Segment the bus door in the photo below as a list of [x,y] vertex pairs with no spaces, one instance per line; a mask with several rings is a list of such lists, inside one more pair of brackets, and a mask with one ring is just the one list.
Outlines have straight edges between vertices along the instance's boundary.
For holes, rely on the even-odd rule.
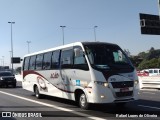
[[73,63],[74,63],[73,67],[72,76],[72,80],[73,86],[80,87],[83,89],[87,87],[89,83],[90,81],[91,83],[91,78],[88,65],[86,60],[85,57],[85,56],[81,47],[79,46],[75,46],[73,50],[74,50],[73,53],[74,53],[73,56]]
[[61,84],[60,88],[63,92],[63,95],[61,95],[65,98],[66,98],[70,97],[68,93],[71,93],[72,92],[71,83],[71,76],[73,65],[73,47],[68,47],[70,48],[63,49],[61,52],[61,56],[60,63],[61,65],[60,70]]
[[52,94],[54,94],[54,96],[56,96],[61,97],[62,95],[62,94],[61,90],[58,90],[62,88],[61,82],[60,69],[59,70],[60,64],[59,60],[60,54],[60,50],[55,50],[55,51],[47,53],[44,55],[44,59],[45,69],[49,69],[49,71],[45,74],[49,74],[48,77],[49,83],[52,83],[47,85],[51,87],[49,87]]
[[76,47],[69,48],[64,50],[62,50],[61,57],[61,71],[62,81],[65,92],[64,93],[64,97],[66,94],[68,97],[72,97],[67,95],[69,95],[68,93],[73,93],[76,88],[77,87],[81,87],[83,90],[88,84],[90,79],[90,75],[88,65],[87,63],[81,47],[80,46],[76,46]]

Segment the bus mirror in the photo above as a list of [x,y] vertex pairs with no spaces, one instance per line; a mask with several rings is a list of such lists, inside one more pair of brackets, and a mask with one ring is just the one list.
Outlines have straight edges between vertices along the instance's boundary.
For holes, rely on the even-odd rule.
[[80,55],[81,50],[79,48],[75,48],[74,51],[75,57],[79,57]]

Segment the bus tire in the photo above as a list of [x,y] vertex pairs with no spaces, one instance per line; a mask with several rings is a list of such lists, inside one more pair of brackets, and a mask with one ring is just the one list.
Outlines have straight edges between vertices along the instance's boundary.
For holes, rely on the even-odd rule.
[[89,109],[89,104],[87,100],[86,95],[83,93],[81,93],[79,97],[79,104],[80,108],[85,109],[85,110]]
[[42,96],[39,92],[39,90],[37,86],[35,86],[34,91],[36,98],[38,98],[38,99],[42,98]]

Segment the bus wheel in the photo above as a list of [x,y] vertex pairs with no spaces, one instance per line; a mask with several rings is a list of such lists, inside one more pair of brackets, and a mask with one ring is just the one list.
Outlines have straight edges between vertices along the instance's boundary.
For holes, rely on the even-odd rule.
[[40,99],[42,95],[39,93],[39,90],[37,86],[36,86],[34,90],[36,98]]
[[83,109],[89,109],[89,103],[87,101],[86,95],[83,93],[82,93],[79,98],[79,106]]

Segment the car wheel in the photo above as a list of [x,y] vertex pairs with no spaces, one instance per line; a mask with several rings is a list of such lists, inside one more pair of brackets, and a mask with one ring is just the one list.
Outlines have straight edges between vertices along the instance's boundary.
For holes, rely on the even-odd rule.
[[39,90],[37,86],[36,86],[34,90],[36,98],[40,99],[42,96],[39,92]]
[[87,100],[86,95],[83,93],[82,93],[79,98],[79,106],[83,109],[89,109],[89,104]]

